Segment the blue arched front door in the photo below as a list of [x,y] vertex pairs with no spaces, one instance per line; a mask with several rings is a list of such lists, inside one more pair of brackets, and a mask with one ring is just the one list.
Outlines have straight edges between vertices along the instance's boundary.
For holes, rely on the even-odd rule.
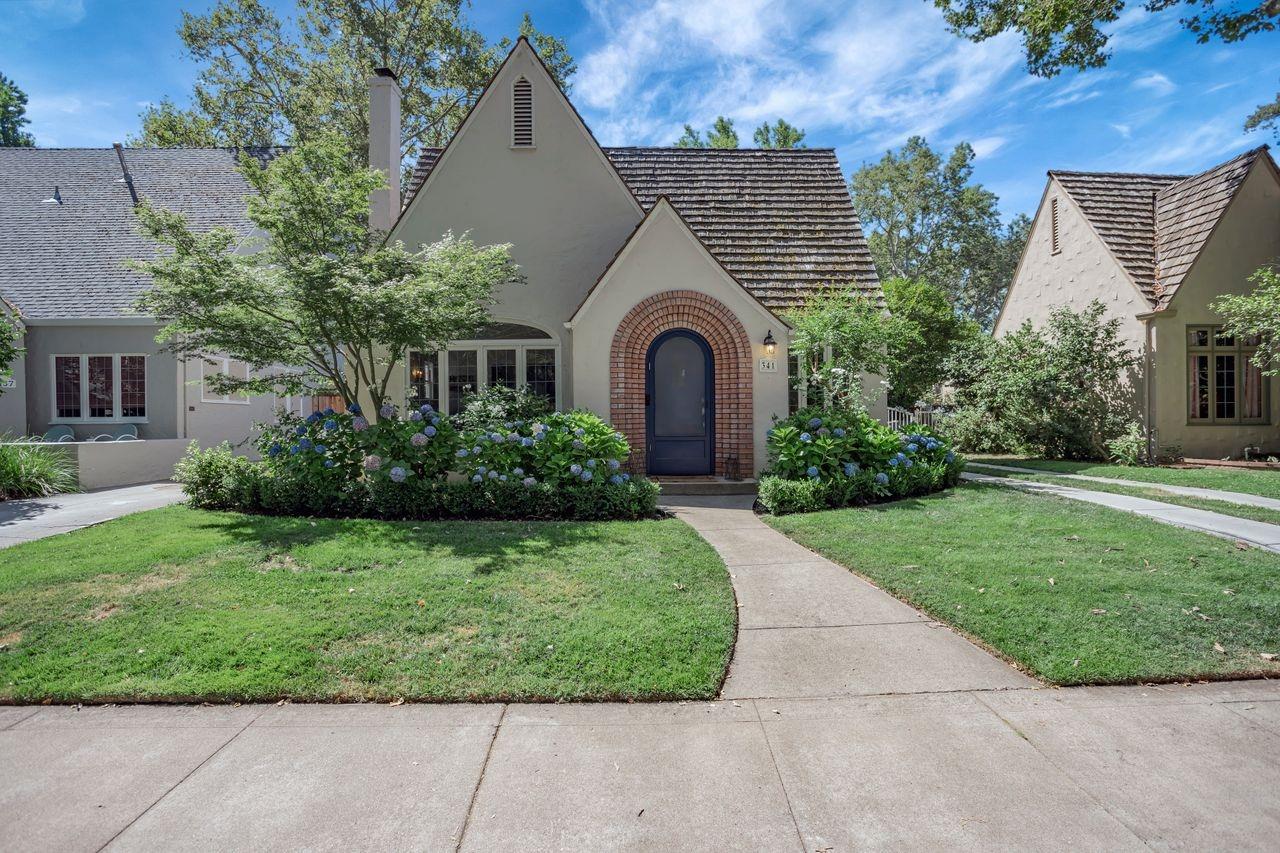
[[714,422],[714,364],[711,350],[704,338],[690,330],[672,330],[659,335],[649,348],[646,361],[646,409],[647,465],[649,474],[686,475],[713,474]]

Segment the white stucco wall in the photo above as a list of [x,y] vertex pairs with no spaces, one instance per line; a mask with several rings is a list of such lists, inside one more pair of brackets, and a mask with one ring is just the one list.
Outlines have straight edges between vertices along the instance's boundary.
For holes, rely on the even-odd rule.
[[1260,156],[1199,257],[1169,303],[1168,310],[1159,313],[1155,322],[1155,400],[1157,443],[1162,446],[1178,445],[1188,457],[1215,458],[1240,455],[1245,446],[1260,446],[1265,451],[1280,454],[1280,384],[1274,379],[1268,380],[1270,396],[1268,425],[1191,424],[1188,420],[1188,372],[1186,337],[1187,326],[1221,324],[1222,318],[1211,310],[1210,303],[1220,295],[1247,293],[1253,287],[1247,278],[1262,265],[1280,262],[1280,184],[1265,157]]
[[[527,284],[503,288],[492,314],[497,318],[533,325],[555,336],[561,343],[563,407],[581,404],[573,396],[571,342],[563,325],[642,217],[642,211],[572,111],[526,43],[519,44],[433,170],[431,177],[390,235],[410,246],[437,241],[446,231],[468,232],[478,244],[511,243],[513,258],[527,279]],[[511,147],[511,85],[522,75],[533,85],[535,148],[519,149]],[[398,376],[390,394],[395,401],[403,398],[403,377]]]
[[[788,399],[785,326],[764,309],[711,258],[665,202],[661,202],[611,268],[572,323],[573,357],[577,404],[609,418],[611,385],[610,368],[612,341],[619,324],[633,307],[650,296],[675,289],[701,292],[727,306],[742,323],[752,350],[754,458],[757,473],[766,461],[765,437],[775,415],[785,417]],[[765,355],[763,341],[770,330],[779,344],[776,355],[778,372],[760,373],[759,360]]]

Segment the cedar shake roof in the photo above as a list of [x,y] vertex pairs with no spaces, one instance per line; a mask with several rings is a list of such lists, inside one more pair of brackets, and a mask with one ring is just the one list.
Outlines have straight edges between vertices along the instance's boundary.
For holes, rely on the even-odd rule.
[[[824,285],[856,287],[878,295],[879,280],[835,154],[831,149],[797,149],[789,150],[649,148],[622,147],[602,149],[647,213],[661,196],[666,196],[697,236],[732,275],[770,309],[794,307]],[[439,156],[439,149],[428,149],[418,161],[405,200],[406,207],[426,179]]]
[[1166,307],[1257,159],[1261,156],[1269,157],[1265,144],[1195,176],[1080,172],[1051,170],[1049,174],[1063,187],[1114,256],[1155,308]]
[[[124,181],[119,159],[113,148],[88,149],[0,148],[0,294],[17,305],[24,319],[118,318],[139,316],[132,310],[137,297],[149,286],[150,279],[124,266],[125,260],[154,258],[159,247],[139,234],[130,191]],[[237,151],[230,149],[123,149],[138,196],[160,207],[183,214],[197,231],[222,226],[246,236],[251,232],[244,198],[253,192],[237,168]],[[271,155],[266,149],[248,152],[262,159]],[[48,202],[57,186],[62,203]]]

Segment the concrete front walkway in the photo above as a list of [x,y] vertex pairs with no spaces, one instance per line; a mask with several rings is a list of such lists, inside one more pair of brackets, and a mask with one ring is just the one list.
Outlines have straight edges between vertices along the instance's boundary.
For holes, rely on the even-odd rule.
[[994,470],[1018,474],[1026,474],[1086,482],[1093,482],[1139,489],[1151,489],[1179,495],[1280,511],[1280,499],[1238,492],[1199,487],[1181,486],[1144,481],[1060,472],[990,463],[978,463],[970,462],[967,467]]
[[0,548],[75,530],[135,512],[166,506],[180,501],[183,496],[179,484],[164,482],[39,498],[23,499],[0,502]]
[[979,474],[966,472],[961,475],[964,480],[998,485],[1032,493],[1048,494],[1095,504],[1140,515],[1163,523],[1194,530],[1235,541],[1242,541],[1280,554],[1280,525],[1271,524],[1210,511],[1186,507],[1154,500],[1107,492],[1099,492],[1066,485]]
[[863,848],[1027,849],[1273,848],[1280,820],[1280,680],[1157,687],[1048,690],[911,609],[762,525],[742,501],[684,498],[674,509],[713,542],[730,566],[740,604],[740,637],[723,699],[716,702],[583,705],[352,705],[45,707],[0,707],[0,850],[474,850],[479,851],[682,850],[841,851]]

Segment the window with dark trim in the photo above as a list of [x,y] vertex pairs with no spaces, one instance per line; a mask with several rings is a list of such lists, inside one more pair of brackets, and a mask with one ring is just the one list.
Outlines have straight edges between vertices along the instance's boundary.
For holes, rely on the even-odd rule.
[[53,391],[52,422],[109,421],[145,421],[147,416],[146,399],[146,356],[141,354],[53,355]]
[[1209,424],[1233,424],[1266,423],[1268,390],[1260,368],[1253,360],[1259,343],[1256,338],[1242,339],[1225,333],[1221,326],[1187,327],[1188,367],[1188,419],[1190,423]]
[[438,354],[427,355],[417,351],[411,351],[409,355],[408,403],[413,408],[419,408],[426,403],[434,408],[439,408],[438,385],[438,373],[439,361]]

